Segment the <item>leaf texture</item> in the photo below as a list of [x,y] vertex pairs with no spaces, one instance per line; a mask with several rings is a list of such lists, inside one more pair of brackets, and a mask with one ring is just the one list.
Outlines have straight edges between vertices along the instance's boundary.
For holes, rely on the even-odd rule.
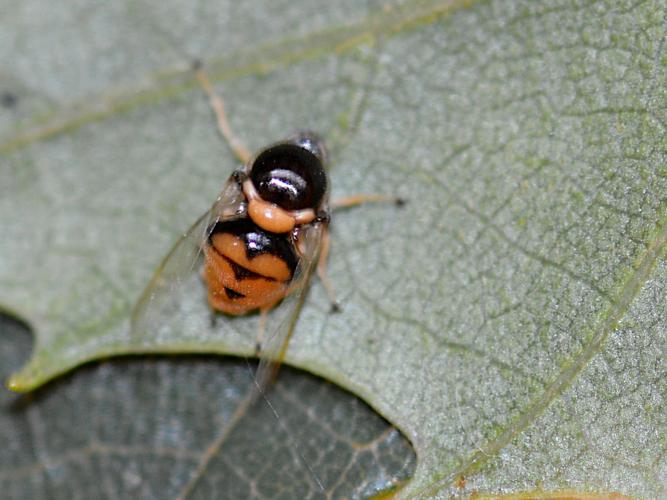
[[288,352],[287,363],[323,376],[356,393],[406,434],[418,452],[416,477],[401,491],[406,498],[545,488],[619,492],[646,497],[664,496],[666,426],[664,264],[667,176],[665,165],[665,5],[661,2],[442,2],[414,0],[395,4],[260,2],[251,5],[118,2],[106,7],[66,8],[38,1],[4,5],[1,91],[10,96],[0,117],[2,183],[0,187],[0,301],[34,328],[36,350],[27,366],[11,379],[15,388],[27,390],[84,362],[109,355],[143,353],[249,353],[258,318],[243,318],[223,334],[215,330],[193,337],[129,338],[127,314],[168,245],[211,203],[235,162],[216,135],[210,112],[188,69],[194,57],[203,59],[226,102],[233,127],[255,149],[300,129],[320,130],[333,149],[333,197],[365,192],[398,194],[410,201],[400,212],[377,204],[335,214],[329,270],[345,311],[329,316],[324,291],[313,286]]

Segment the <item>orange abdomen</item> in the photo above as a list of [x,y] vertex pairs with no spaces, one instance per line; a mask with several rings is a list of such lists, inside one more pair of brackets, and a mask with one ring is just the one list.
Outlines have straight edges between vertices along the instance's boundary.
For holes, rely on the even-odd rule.
[[[208,302],[213,309],[232,315],[240,315],[256,309],[271,308],[287,294],[295,266],[292,246],[284,236],[279,236],[264,232],[244,221],[241,223],[234,221],[219,224],[211,235],[205,250],[204,278],[208,286]],[[277,246],[274,238],[281,238]]]

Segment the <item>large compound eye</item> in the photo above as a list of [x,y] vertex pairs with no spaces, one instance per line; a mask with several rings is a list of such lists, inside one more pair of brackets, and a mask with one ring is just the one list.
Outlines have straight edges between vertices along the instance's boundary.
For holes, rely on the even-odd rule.
[[307,149],[297,144],[291,143],[282,143],[271,147],[261,153],[254,162],[251,169],[250,177],[255,188],[262,199],[268,202],[273,203],[288,211],[317,207],[321,201],[327,188],[327,182],[324,167],[320,159]]

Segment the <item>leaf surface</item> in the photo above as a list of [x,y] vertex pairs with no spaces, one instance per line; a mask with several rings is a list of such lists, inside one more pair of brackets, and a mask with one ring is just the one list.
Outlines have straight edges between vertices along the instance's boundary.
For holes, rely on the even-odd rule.
[[288,352],[287,362],[321,375],[358,394],[405,433],[417,450],[418,468],[404,496],[458,493],[464,475],[467,490],[589,489],[652,496],[664,494],[666,426],[664,264],[667,176],[665,165],[665,6],[660,2],[413,2],[399,5],[350,2],[334,6],[288,2],[261,6],[117,3],[101,8],[68,9],[37,1],[4,6],[1,89],[5,108],[0,116],[2,183],[0,187],[0,301],[34,327],[35,351],[30,363],[11,380],[16,389],[29,389],[84,362],[109,355],[140,353],[249,353],[258,318],[242,318],[223,334],[215,329],[198,336],[129,338],[128,317],[132,304],[170,244],[211,202],[235,163],[215,132],[210,111],[187,67],[195,56],[207,62],[237,133],[255,149],[300,129],[319,130],[333,149],[333,197],[363,192],[398,194],[410,202],[401,210],[375,205],[335,214],[329,270],[345,311],[329,316],[324,291],[313,286]]

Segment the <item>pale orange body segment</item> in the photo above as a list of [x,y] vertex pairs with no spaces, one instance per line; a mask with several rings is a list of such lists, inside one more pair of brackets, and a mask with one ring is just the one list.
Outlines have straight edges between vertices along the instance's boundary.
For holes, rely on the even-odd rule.
[[275,233],[285,233],[290,231],[295,227],[296,223],[295,219],[288,213],[276,205],[257,198],[250,200],[248,207],[248,214],[253,220],[257,224],[263,229]]
[[205,263],[203,276],[208,286],[208,300],[211,307],[215,310],[234,315],[240,315],[258,309],[269,309],[288,294],[291,272],[283,260],[271,254],[261,254],[251,259],[247,258],[244,242],[236,236],[224,232],[212,236],[212,244],[205,247]]
[[243,184],[243,190],[245,195],[248,200],[248,214],[253,221],[264,230],[274,233],[286,233],[290,231],[297,225],[311,223],[315,218],[315,212],[313,208],[309,208],[298,210],[286,210],[275,204],[263,200],[258,194],[251,181],[245,181]]

